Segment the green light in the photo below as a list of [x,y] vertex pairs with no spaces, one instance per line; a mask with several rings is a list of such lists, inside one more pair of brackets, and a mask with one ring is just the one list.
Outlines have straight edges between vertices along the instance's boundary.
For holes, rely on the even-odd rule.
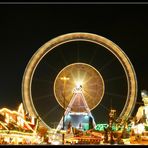
[[148,131],[148,126],[145,126],[145,130]]
[[108,124],[97,124],[96,126],[96,130],[100,131],[104,131],[104,129],[108,127]]
[[84,131],[87,130],[89,130],[89,124],[87,123],[83,123],[83,127]]

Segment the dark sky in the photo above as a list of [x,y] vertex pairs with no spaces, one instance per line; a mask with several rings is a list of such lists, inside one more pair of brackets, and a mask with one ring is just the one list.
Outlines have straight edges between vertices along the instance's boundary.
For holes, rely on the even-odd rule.
[[[105,37],[109,39],[118,45],[127,55],[130,59],[134,67],[137,76],[138,86],[138,95],[137,99],[141,102],[140,90],[144,89],[148,89],[148,70],[147,66],[148,48],[148,5],[146,4],[87,4],[37,4],[9,4],[5,5],[0,3],[0,66],[1,70],[0,77],[0,108],[5,107],[12,109],[16,109],[22,101],[21,90],[21,85],[24,71],[27,64],[30,59],[35,52],[45,43],[51,39],[60,35],[73,32],[85,32],[94,33]],[[136,110],[139,105],[137,104],[134,110]]]

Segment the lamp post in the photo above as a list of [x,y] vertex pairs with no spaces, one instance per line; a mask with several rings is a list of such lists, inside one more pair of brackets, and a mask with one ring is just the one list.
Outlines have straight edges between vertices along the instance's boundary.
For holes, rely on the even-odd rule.
[[[62,94],[64,99],[63,102],[64,111],[63,112],[63,133],[64,131],[64,127],[65,113],[65,89],[66,83],[69,79],[69,77],[64,77],[66,76],[60,78],[63,82],[63,93]],[[64,132],[62,135],[62,142],[64,145]]]

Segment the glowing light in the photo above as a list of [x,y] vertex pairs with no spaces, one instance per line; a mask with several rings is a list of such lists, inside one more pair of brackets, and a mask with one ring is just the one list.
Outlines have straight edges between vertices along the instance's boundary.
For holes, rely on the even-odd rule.
[[55,145],[59,145],[61,143],[58,141],[52,141],[51,144]]
[[84,116],[85,119],[89,119],[89,116],[87,115]]
[[72,119],[71,118],[71,117],[72,116],[68,115],[64,117],[68,120]]
[[148,97],[148,91],[146,90],[142,90],[141,92],[141,96],[144,97]]
[[99,131],[104,131],[104,129],[108,127],[108,124],[97,124],[95,129]]
[[88,113],[84,112],[70,112],[69,115],[86,115],[87,117]]
[[60,79],[65,81],[71,79],[68,77],[64,77],[66,76],[60,78]]
[[83,83],[81,80],[77,80],[79,81],[76,81],[76,88],[81,88]]
[[[100,73],[92,66],[88,64],[84,63],[73,63],[63,68],[58,74],[55,80],[54,85],[54,94],[57,101],[64,109],[64,104],[61,98],[63,98],[63,94],[65,95],[65,106],[69,106],[68,105],[70,102],[71,98],[75,93],[79,93],[83,92],[84,95],[86,99],[86,101],[89,105],[89,107],[91,110],[95,108],[101,101],[103,97],[104,93],[104,82],[102,77]],[[68,81],[63,81],[63,83],[60,81],[65,79],[65,76],[70,78],[70,80]],[[93,103],[92,101],[89,101],[93,99]],[[62,93],[61,93],[62,90],[64,92]],[[61,91],[59,91],[60,89]],[[75,106],[74,108],[76,108]]]
[[145,128],[143,124],[139,123],[141,124],[136,125],[134,129],[134,132],[137,134],[142,134],[143,131],[144,133]]

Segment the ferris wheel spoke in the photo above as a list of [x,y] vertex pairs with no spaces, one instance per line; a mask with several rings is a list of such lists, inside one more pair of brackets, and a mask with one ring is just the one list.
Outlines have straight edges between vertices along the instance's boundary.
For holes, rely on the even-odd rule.
[[[63,93],[64,89],[63,87],[57,86],[56,89],[58,91],[62,93]],[[65,90],[66,93],[69,93],[71,94],[73,89],[70,87],[69,88],[67,84],[68,89]],[[70,84],[69,86],[71,86]],[[71,92],[70,92],[70,91],[71,91]]]
[[98,105],[100,106],[107,111],[109,111],[109,108],[104,105],[101,103]]
[[93,88],[89,88],[89,91],[92,93],[97,94],[99,94],[95,92],[100,91]]
[[95,58],[97,54],[97,50],[95,49],[93,53],[89,62],[89,64],[91,64]]
[[55,73],[57,70],[58,69],[54,66],[52,66],[52,63],[51,65],[50,63],[45,65],[50,68],[47,69],[53,70]]
[[87,86],[84,90],[83,88],[84,92],[84,93],[89,94],[90,94],[90,91],[92,95],[93,93],[96,94],[98,94],[96,92],[97,90],[93,88],[88,87],[87,89]]
[[82,81],[86,82],[84,81],[86,81],[87,72],[85,72],[82,77]]
[[[65,97],[68,98],[72,98],[73,94],[71,93],[66,93],[69,94]],[[67,99],[66,98],[66,100],[67,100]]]
[[93,99],[93,103],[94,101],[94,96],[91,95],[86,91],[83,93],[90,98],[92,99],[90,99],[88,99],[92,102]]
[[85,84],[90,82],[93,78],[94,77],[89,77],[88,79],[84,81]]
[[53,111],[57,110],[58,107],[59,109],[59,105],[54,106],[53,108],[43,115],[43,119],[45,119],[51,114],[52,114]]
[[70,81],[66,83],[65,86],[67,88],[69,89],[67,90],[73,89],[71,88],[75,89],[73,88],[75,85],[73,81]]
[[38,96],[40,97],[35,97],[35,100],[42,100],[50,97],[49,93],[48,95]]
[[68,62],[66,59],[62,50],[59,51],[59,52],[62,59],[67,66]]
[[37,78],[35,78],[34,77],[33,82],[40,82],[43,83],[41,82],[45,83],[49,83],[49,80],[45,79]]
[[122,97],[123,98],[127,96],[115,93],[106,92],[106,95],[111,96]]
[[79,45],[78,41],[76,45],[77,47],[77,58],[76,56],[77,62],[79,62],[80,58],[80,53],[79,49]]
[[112,59],[106,62],[99,70],[100,71],[102,71],[109,66],[115,61],[115,58],[112,58]]
[[108,79],[105,80],[105,82],[115,81],[116,80],[125,79],[125,76],[121,75],[123,76],[119,76]]
[[[86,88],[85,86],[86,91],[87,89],[94,90],[96,88],[98,88],[102,86],[103,85],[96,82],[92,81],[94,82],[86,83],[85,82]],[[89,85],[89,86],[88,87],[88,85]]]

